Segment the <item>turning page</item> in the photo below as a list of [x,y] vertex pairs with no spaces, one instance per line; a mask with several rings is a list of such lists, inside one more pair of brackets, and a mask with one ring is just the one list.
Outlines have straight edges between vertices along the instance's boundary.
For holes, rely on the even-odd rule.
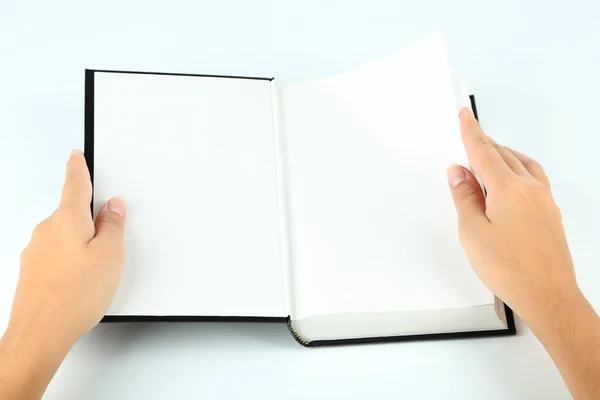
[[469,165],[460,138],[455,93],[441,34],[434,34],[370,65],[333,77],[285,85],[280,89],[282,130],[285,144],[286,176],[294,304],[293,319],[325,314],[366,313],[406,310],[430,310],[468,307],[494,303],[494,298],[471,270],[457,237],[457,218],[446,180],[446,167],[453,162]]

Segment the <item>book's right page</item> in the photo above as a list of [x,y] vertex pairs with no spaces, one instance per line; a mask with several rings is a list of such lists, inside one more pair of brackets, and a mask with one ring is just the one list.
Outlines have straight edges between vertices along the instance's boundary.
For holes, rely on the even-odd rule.
[[446,180],[446,167],[453,162],[469,165],[460,138],[455,94],[441,33],[435,33],[373,64],[333,77],[285,85],[280,88],[281,116],[285,160],[292,276],[294,299],[293,319],[298,319],[316,315],[407,310],[427,310],[466,307],[494,303],[493,297],[472,271],[458,240],[456,215]]

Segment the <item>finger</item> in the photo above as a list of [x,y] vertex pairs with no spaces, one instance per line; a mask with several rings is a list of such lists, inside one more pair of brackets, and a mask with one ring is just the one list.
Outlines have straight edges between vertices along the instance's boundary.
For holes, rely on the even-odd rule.
[[500,184],[511,172],[509,167],[491,143],[489,139],[482,130],[470,109],[465,107],[460,112],[459,116],[462,139],[471,167],[475,173],[481,177],[485,185],[489,189],[493,189],[493,187]]
[[486,213],[485,198],[481,187],[471,172],[465,168],[459,165],[453,165],[448,168],[447,172],[447,176],[452,195],[459,219],[461,225],[466,226],[470,226],[488,221]]
[[96,233],[89,245],[101,248],[103,253],[118,260],[124,260],[125,251],[124,250],[124,237],[126,210],[126,201],[121,197],[114,197],[104,204],[97,216],[95,221]]
[[520,161],[527,170],[534,178],[550,188],[550,182],[542,166],[538,162],[526,155],[508,147],[504,147],[505,150],[509,152]]
[[88,215],[91,221],[91,211],[90,206],[92,195],[92,188],[89,171],[83,154],[78,150],[73,150],[69,158],[66,169],[65,181],[62,192],[59,208],[65,210],[79,212],[83,215]]
[[488,136],[488,138],[496,150],[500,155],[511,170],[521,177],[531,178],[531,175],[518,158],[504,147],[495,142],[493,139]]

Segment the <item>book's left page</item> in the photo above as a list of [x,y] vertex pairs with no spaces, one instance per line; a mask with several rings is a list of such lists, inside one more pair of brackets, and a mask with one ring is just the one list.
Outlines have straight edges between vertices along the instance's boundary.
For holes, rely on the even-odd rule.
[[92,174],[94,190],[93,210],[94,216],[110,197],[120,194],[127,199],[126,232],[127,260],[118,292],[107,315],[118,316],[170,316],[287,317],[285,302],[281,257],[271,85],[269,79],[235,78],[157,74],[86,71],[86,158]]

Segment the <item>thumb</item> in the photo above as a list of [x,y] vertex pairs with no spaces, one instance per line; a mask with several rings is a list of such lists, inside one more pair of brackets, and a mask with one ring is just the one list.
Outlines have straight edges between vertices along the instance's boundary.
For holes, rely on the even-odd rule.
[[448,182],[451,190],[454,203],[461,223],[478,220],[483,218],[487,219],[485,212],[485,200],[483,192],[478,182],[472,173],[467,169],[459,165],[453,165],[448,168],[447,173]]
[[91,242],[96,243],[96,246],[100,246],[106,248],[112,248],[124,250],[124,236],[126,209],[126,202],[124,198],[120,197],[114,197],[105,203],[96,217],[95,223],[96,233]]

